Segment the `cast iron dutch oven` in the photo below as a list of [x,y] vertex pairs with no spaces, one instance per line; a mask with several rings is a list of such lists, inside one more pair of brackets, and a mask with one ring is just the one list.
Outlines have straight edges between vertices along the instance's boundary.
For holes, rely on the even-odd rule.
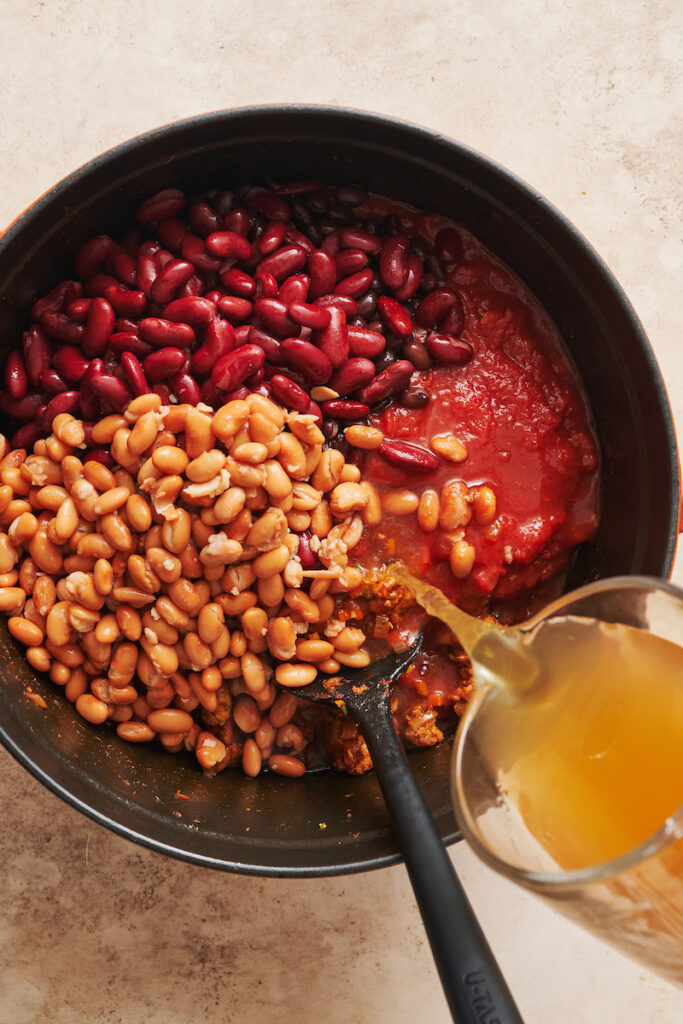
[[[357,184],[421,208],[438,211],[462,223],[517,272],[545,306],[558,327],[588,393],[602,453],[601,524],[595,540],[580,552],[567,586],[617,574],[669,575],[675,547],[679,501],[677,452],[671,414],[657,364],[636,315],[610,272],[572,225],[531,188],[476,152],[422,128],[363,112],[317,107],[285,106],[222,111],[176,123],[137,138],[98,157],[53,188],[12,225],[0,243],[0,337],[5,348],[16,344],[27,324],[32,300],[72,272],[71,259],[80,242],[102,231],[119,237],[129,226],[138,203],[163,187],[178,186],[192,191],[272,180],[320,179],[331,184]],[[208,781],[188,759],[134,746],[82,722],[46,678],[34,676],[2,623],[0,638],[0,737],[7,748],[37,779],[94,820],[145,846],[203,865],[253,874],[303,876],[353,872],[383,866],[399,859],[377,782],[372,775],[356,778],[324,771],[295,780],[271,776],[248,780],[238,771],[227,771]],[[458,838],[449,801],[449,744],[412,754],[411,763],[445,843]],[[39,708],[25,695],[28,684],[47,701],[47,711]]]

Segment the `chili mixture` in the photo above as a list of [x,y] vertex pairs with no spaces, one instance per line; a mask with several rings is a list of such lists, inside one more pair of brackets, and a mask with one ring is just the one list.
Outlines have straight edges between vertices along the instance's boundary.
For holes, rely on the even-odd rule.
[[191,196],[171,187],[147,200],[137,211],[138,225],[118,241],[105,234],[86,240],[74,257],[75,276],[36,301],[23,340],[8,356],[0,408],[15,429],[0,460],[0,606],[34,670],[44,671],[92,726],[110,726],[126,742],[158,742],[169,752],[192,751],[207,775],[237,764],[252,777],[264,768],[293,777],[326,764],[355,774],[371,768],[369,753],[353,721],[338,709],[308,705],[288,691],[324,672],[330,677],[407,643],[418,628],[425,628],[425,647],[391,697],[396,729],[407,743],[425,747],[440,742],[462,712],[472,689],[469,662],[453,636],[423,613],[386,570],[397,559],[473,613],[514,621],[558,587],[578,545],[590,539],[597,524],[599,459],[587,405],[553,324],[519,279],[462,227],[353,188],[298,182]]

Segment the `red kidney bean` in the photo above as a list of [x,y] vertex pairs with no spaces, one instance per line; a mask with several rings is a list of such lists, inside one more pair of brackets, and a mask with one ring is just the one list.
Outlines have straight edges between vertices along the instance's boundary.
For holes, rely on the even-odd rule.
[[228,319],[234,321],[246,320],[251,314],[253,310],[253,304],[248,299],[237,296],[222,296],[218,302],[218,308],[223,315]]
[[348,359],[336,372],[329,381],[329,386],[340,395],[346,395],[361,388],[374,379],[375,375],[375,366],[371,360],[361,357]]
[[337,271],[335,261],[329,253],[321,249],[317,249],[310,254],[308,260],[308,271],[311,281],[309,296],[312,300],[331,293],[337,280]]
[[139,337],[139,321],[124,317],[117,317],[114,326],[114,332],[121,332],[132,333]]
[[195,269],[193,264],[183,259],[171,259],[156,278],[151,287],[150,296],[152,300],[158,304],[163,305],[171,301],[178,290],[193,276]]
[[22,344],[29,382],[35,388],[39,387],[41,374],[51,366],[52,346],[49,340],[38,324],[34,324],[22,335]]
[[82,415],[88,420],[94,420],[98,417],[100,409],[99,396],[95,393],[93,382],[98,375],[102,374],[104,367],[103,361],[99,358],[94,358],[90,363],[88,368],[82,379],[80,386],[80,402]]
[[194,275],[180,288],[176,294],[178,298],[200,296],[203,290],[203,286],[202,282],[198,276]]
[[133,332],[127,331],[125,332],[116,332],[110,336],[106,351],[120,355],[122,352],[129,351],[139,359],[145,359],[153,350],[153,346],[142,340]]
[[149,391],[149,385],[142,367],[138,359],[131,352],[124,352],[121,356],[121,363],[125,376],[127,382],[132,392],[136,396],[141,396]]
[[246,340],[249,344],[253,344],[257,345],[264,350],[265,357],[269,362],[279,366],[284,362],[280,347],[280,341],[271,335],[257,327],[249,328]]
[[85,279],[84,288],[85,294],[89,297],[106,297],[106,290],[112,286],[117,288],[121,287],[118,281],[110,275],[101,273]]
[[155,317],[141,319],[138,326],[139,333],[144,340],[157,347],[171,346],[181,348],[189,347],[194,341],[195,335],[193,328],[188,324]]
[[[100,447],[101,448],[91,448],[87,453],[87,457],[88,461],[97,461],[110,468],[114,465],[114,461],[110,452],[105,449]],[[86,443],[88,443],[87,432],[86,433]]]
[[239,347],[244,344],[249,340],[249,333],[252,328],[251,328],[250,324],[243,324],[234,327],[235,344],[234,347]]
[[358,305],[354,297],[346,295],[328,294],[315,299],[314,304],[324,308],[335,307],[342,311],[346,317],[353,317],[358,315]]
[[168,383],[171,391],[175,396],[179,402],[194,405],[198,404],[202,399],[200,389],[194,379],[187,372],[182,372],[170,378]]
[[369,255],[378,255],[382,247],[382,243],[378,237],[372,235],[364,229],[359,227],[349,227],[341,230],[340,241],[343,248],[360,250]]
[[204,238],[209,234],[219,229],[220,225],[220,216],[207,202],[194,202],[189,209],[189,221],[192,228],[198,235]]
[[149,224],[177,216],[185,208],[185,196],[179,189],[169,188],[160,191],[148,199],[139,206],[136,213],[137,220],[144,224]]
[[423,280],[424,272],[424,267],[421,259],[416,253],[410,252],[407,257],[408,271],[404,284],[398,289],[394,289],[394,298],[401,303],[405,303],[416,294]]
[[239,260],[248,260],[252,250],[250,242],[240,234],[234,231],[226,230],[214,232],[205,239],[205,247],[211,255],[224,259],[229,258],[235,258]]
[[117,411],[123,409],[131,400],[133,396],[125,383],[115,376],[101,372],[94,375],[91,380],[91,386],[94,393],[98,398],[112,406]]
[[285,232],[284,241],[296,244],[305,250],[308,255],[315,250],[315,246],[313,242],[299,231],[290,225],[288,225]]
[[21,423],[34,420],[38,414],[38,411],[44,403],[45,395],[38,393],[30,393],[19,400],[15,400],[6,392],[0,392],[0,408],[8,417]]
[[272,274],[278,283],[300,270],[305,266],[308,258],[305,250],[298,245],[290,244],[282,247],[263,259],[258,266],[259,272]]
[[320,350],[327,356],[334,370],[340,368],[347,361],[349,353],[349,345],[345,312],[337,306],[329,306],[330,320],[327,327],[317,333],[316,341]]
[[433,360],[425,345],[417,340],[413,339],[403,346],[403,354],[406,359],[409,359],[417,370],[425,370],[430,368],[433,364]]
[[360,271],[367,267],[367,255],[363,250],[350,248],[341,250],[334,256],[337,269],[337,275],[340,279]]
[[385,460],[409,472],[428,473],[435,471],[439,466],[439,459],[434,453],[414,443],[396,440],[384,440],[377,450]]
[[125,287],[136,288],[137,266],[136,261],[125,250],[122,246],[114,245],[110,250],[106,263],[106,269],[112,273]]
[[408,388],[400,397],[400,404],[406,408],[411,409],[420,409],[425,407],[429,403],[430,397],[428,392],[422,389],[414,388]]
[[282,341],[280,347],[282,355],[287,362],[302,373],[306,379],[315,385],[320,385],[328,381],[332,374],[332,366],[327,356],[313,344],[299,338],[290,338]]
[[44,433],[44,429],[42,424],[37,419],[25,424],[16,431],[10,438],[10,445],[12,449],[24,449],[31,451],[35,443]]
[[58,341],[71,345],[75,345],[79,344],[84,333],[84,329],[83,325],[72,322],[66,315],[60,313],[46,312],[40,319],[40,324],[44,331],[51,337]]
[[285,223],[282,221],[269,221],[265,228],[258,242],[257,246],[258,252],[262,255],[268,255],[274,252],[281,245],[285,235]]
[[278,298],[278,283],[272,274],[267,273],[260,271],[256,271],[254,275],[256,286],[256,298]]
[[432,331],[427,334],[426,345],[432,356],[439,362],[451,364],[459,364],[468,362],[473,356],[473,346],[464,339]]
[[382,319],[393,335],[402,338],[408,338],[412,334],[413,328],[413,324],[410,316],[408,312],[396,299],[386,296],[380,296],[377,301],[377,308]]
[[305,274],[297,274],[289,277],[281,284],[278,296],[279,300],[288,306],[295,302],[303,302],[307,299],[310,286],[310,278]]
[[366,328],[360,327],[349,326],[347,330],[349,345],[349,354],[352,356],[362,356],[367,358],[374,359],[382,353],[386,346],[386,341],[384,337],[381,333]]
[[78,248],[74,261],[75,272],[79,278],[86,278],[97,272],[103,265],[114,243],[108,235],[98,235],[87,240]]
[[170,392],[169,388],[166,384],[158,383],[153,385],[150,390],[153,393],[158,394],[161,399],[162,405],[170,405]]
[[256,189],[249,192],[246,198],[246,204],[263,214],[271,220],[282,221],[290,220],[291,214],[291,208],[287,202],[278,196],[263,189]]
[[461,300],[438,322],[438,332],[450,335],[460,335],[464,329],[465,323],[465,316],[464,307]]
[[[136,331],[130,330],[115,330],[109,337],[106,347],[118,353],[123,351],[127,351],[130,344],[131,350],[135,352],[138,344],[142,341]],[[152,347],[148,346],[151,352]]]
[[66,314],[69,319],[78,323],[85,323],[93,299],[89,298],[81,298],[71,301],[66,310]]
[[221,358],[213,367],[211,373],[211,379],[216,386],[226,391],[232,391],[241,385],[245,380],[262,367],[265,359],[265,354],[262,348],[253,344],[246,344]]
[[165,247],[173,252],[180,252],[182,241],[188,231],[182,221],[175,217],[162,220],[157,226],[156,231],[160,240]]
[[376,372],[379,373],[381,372],[398,359],[395,352],[387,348],[380,355],[375,361]]
[[296,333],[296,326],[289,318],[286,305],[277,299],[269,298],[258,298],[254,304],[254,313],[266,328],[281,338],[291,336]]
[[405,282],[408,275],[408,259],[409,241],[408,237],[402,234],[397,234],[387,239],[383,244],[379,260],[379,270],[380,276],[385,285],[392,290],[400,288]]
[[249,215],[245,209],[237,207],[228,212],[225,216],[224,221],[224,230],[238,234],[246,238],[248,234],[250,225]]
[[413,364],[406,360],[397,360],[381,372],[371,384],[361,390],[358,395],[359,399],[371,405],[403,390],[407,387],[414,370]]
[[434,246],[439,258],[448,264],[458,263],[462,259],[463,251],[463,247],[461,238],[458,232],[453,227],[444,227],[437,234],[434,242]]
[[9,353],[5,367],[5,384],[11,398],[17,400],[24,398],[28,390],[28,376],[24,359],[21,353],[15,350]]
[[156,242],[146,241],[141,246],[138,253],[136,275],[136,286],[138,290],[143,291],[145,295],[149,296],[151,291],[152,286],[159,272],[159,264],[156,258],[160,247]]
[[115,326],[115,315],[113,307],[104,297],[94,297],[91,302],[82,338],[82,348],[85,355],[90,358],[100,355],[104,350]]
[[329,310],[315,305],[300,301],[294,301],[289,303],[288,308],[288,313],[291,319],[297,324],[308,327],[314,330],[322,330],[330,323],[330,314]]
[[[85,436],[84,441],[87,446],[94,444],[92,433],[95,425],[94,421],[82,420],[83,427]],[[89,458],[89,452],[88,455]]]
[[191,361],[191,369],[193,373],[201,377],[208,376],[211,372],[212,367],[224,356],[231,352],[235,346],[235,337],[233,327],[228,321],[215,318],[208,325],[203,345],[194,352]]
[[61,282],[45,296],[37,300],[31,308],[31,316],[34,321],[40,321],[44,313],[62,313],[70,301],[82,296],[84,286],[79,282],[66,280]]
[[340,251],[341,245],[341,238],[342,228],[336,228],[327,234],[321,242],[321,249],[333,257]]
[[350,275],[337,283],[334,290],[335,296],[347,296],[355,298],[365,293],[372,283],[374,276],[374,271],[370,268],[366,269]]
[[304,569],[311,569],[317,562],[317,555],[311,549],[310,544],[311,536],[310,531],[305,531],[299,534],[299,544],[297,553],[300,560],[301,564]]
[[68,385],[55,369],[51,368],[41,373],[40,384],[41,389],[51,396],[53,396],[62,392],[68,390]]
[[75,382],[80,382],[89,365],[89,360],[84,357],[80,349],[69,345],[61,345],[55,352],[53,358],[53,364],[55,368],[66,381]]
[[165,380],[170,376],[176,375],[184,369],[187,361],[187,355],[185,351],[174,347],[165,347],[154,351],[143,360],[142,368],[147,379],[151,383],[158,383]]
[[47,430],[51,429],[54,418],[58,415],[64,413],[74,414],[78,409],[80,402],[80,396],[78,391],[64,391],[52,398],[48,404],[41,418]]
[[[201,384],[200,392],[201,400],[213,408],[216,409],[228,400],[223,391],[215,386],[210,378]],[[245,387],[245,396],[249,393]]]
[[359,401],[351,400],[334,399],[323,402],[322,409],[324,415],[335,419],[348,420],[364,419],[370,413],[370,405]]
[[229,293],[237,295],[241,297],[250,299],[254,297],[256,290],[256,282],[252,276],[237,268],[230,268],[221,275],[221,279],[224,286]]
[[205,245],[205,240],[189,232],[183,237],[180,249],[181,255],[184,259],[192,263],[195,269],[203,273],[210,273],[219,270],[221,263],[220,259],[207,253]]
[[415,312],[414,317],[416,323],[425,328],[433,328],[461,301],[459,296],[450,289],[438,288],[428,293],[420,302]]
[[182,323],[194,327],[207,325],[216,315],[216,308],[215,304],[200,296],[186,296],[172,301],[164,308],[164,318],[178,323]]
[[306,413],[315,417],[316,424],[322,429],[323,419],[322,411],[319,405],[315,402],[311,400],[307,409]]
[[275,365],[271,362],[267,360],[264,364],[264,381],[261,383],[265,386],[270,386],[269,383],[273,376],[277,375],[284,376],[292,380],[299,385],[302,389],[306,390],[311,386],[306,379],[300,372],[285,364],[284,359],[280,358],[280,365]]
[[288,407],[296,411],[304,413],[308,412],[311,401],[307,392],[293,380],[281,374],[276,374],[270,380],[270,384],[272,391],[274,397]]
[[104,290],[104,297],[108,299],[117,314],[125,316],[138,317],[142,316],[146,307],[147,301],[145,294],[142,291],[126,290],[117,284],[107,286]]

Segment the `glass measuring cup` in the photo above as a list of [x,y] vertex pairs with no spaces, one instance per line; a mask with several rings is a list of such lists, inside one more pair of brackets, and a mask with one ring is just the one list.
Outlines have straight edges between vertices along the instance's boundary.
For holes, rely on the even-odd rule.
[[[578,626],[575,641],[558,648],[557,655],[571,664],[588,617],[631,627],[637,646],[626,651],[622,635],[609,663],[615,668],[606,685],[585,686],[592,664],[577,657],[580,675],[562,689],[550,677],[502,692],[495,679],[475,671],[477,687],[457,732],[453,761],[452,787],[456,818],[463,835],[481,859],[498,872],[540,896],[582,926],[675,983],[683,986],[683,770],[676,771],[683,741],[683,591],[664,581],[635,576],[599,581],[563,597],[519,629],[528,635],[540,625],[567,618]],[[639,785],[593,770],[609,761],[619,740],[630,743],[628,771]],[[648,634],[665,652],[666,673],[638,673],[638,643],[644,644],[643,666],[651,665]],[[525,735],[525,712],[530,706],[540,728]],[[667,702],[664,718],[650,711],[665,712],[660,699],[665,688]],[[572,699],[578,692],[585,703],[580,709]],[[590,729],[600,719],[603,731]],[[573,756],[582,750],[578,769]],[[565,672],[558,660],[558,679]]]

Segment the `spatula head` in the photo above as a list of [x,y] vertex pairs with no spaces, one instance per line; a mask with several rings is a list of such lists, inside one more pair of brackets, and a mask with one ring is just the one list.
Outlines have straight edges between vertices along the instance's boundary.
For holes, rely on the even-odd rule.
[[341,676],[328,676],[319,672],[313,682],[302,688],[288,688],[288,691],[307,700],[331,702],[353,708],[376,705],[387,698],[392,686],[407,669],[421,649],[424,637],[420,632],[413,644],[402,652],[390,654],[362,669],[349,669]]

